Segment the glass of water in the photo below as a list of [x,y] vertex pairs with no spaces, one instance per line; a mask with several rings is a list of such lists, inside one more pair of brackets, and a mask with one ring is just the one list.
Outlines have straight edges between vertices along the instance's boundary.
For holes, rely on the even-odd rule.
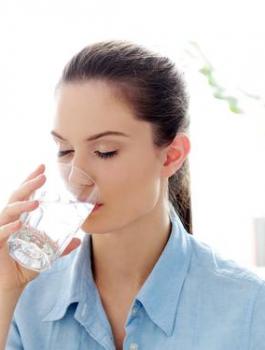
[[40,272],[48,269],[52,264],[63,252],[89,215],[93,212],[98,201],[98,188],[88,174],[81,169],[70,164],[57,162],[46,165],[46,181],[43,186],[35,191],[29,200],[39,200],[39,206],[32,212],[23,213],[20,218],[22,226],[19,230],[11,235],[8,240],[9,255],[21,265],[29,269]]

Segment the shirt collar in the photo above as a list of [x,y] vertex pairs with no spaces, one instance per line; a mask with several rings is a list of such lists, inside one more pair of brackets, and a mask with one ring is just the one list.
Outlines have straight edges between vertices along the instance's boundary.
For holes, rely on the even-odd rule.
[[[169,239],[163,251],[150,274],[139,291],[136,297],[143,305],[151,320],[165,332],[169,337],[172,333],[180,295],[188,270],[191,258],[191,248],[189,236],[177,214],[172,206],[170,206],[170,215],[172,227]],[[95,308],[98,303],[98,299],[99,295],[92,274],[90,254],[91,252],[91,235],[85,233],[81,246],[68,256],[58,259],[50,273],[54,273],[58,272],[58,290],[60,287],[62,292],[54,293],[56,300],[51,310],[44,315],[43,321],[51,321],[61,319],[65,314],[70,304],[76,302],[82,302],[87,304],[90,311],[90,315],[97,315]]]
[[136,297],[143,305],[151,320],[165,332],[168,336],[172,335],[174,328],[174,322],[181,292],[185,279],[187,275],[191,259],[191,246],[189,238],[189,234],[185,229],[174,208],[171,205],[170,214],[172,225],[170,237],[163,251],[150,274],[142,287]]

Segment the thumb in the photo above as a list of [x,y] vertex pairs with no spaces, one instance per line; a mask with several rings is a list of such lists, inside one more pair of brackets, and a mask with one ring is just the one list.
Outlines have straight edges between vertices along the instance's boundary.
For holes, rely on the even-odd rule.
[[73,238],[66,248],[65,249],[61,255],[62,256],[68,255],[70,253],[77,248],[78,248],[81,243],[81,240],[78,238]]

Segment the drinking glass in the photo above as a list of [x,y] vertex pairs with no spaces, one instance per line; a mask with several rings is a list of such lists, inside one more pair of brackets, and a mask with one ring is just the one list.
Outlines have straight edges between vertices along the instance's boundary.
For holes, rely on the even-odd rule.
[[84,222],[93,211],[95,209],[98,197],[98,188],[88,174],[81,169],[68,163],[56,162],[46,165],[46,181],[43,186],[35,191],[31,196],[30,200],[39,200],[39,206],[31,212],[23,213],[20,218],[22,222],[22,227],[16,232],[11,235],[8,240],[9,255],[23,266],[29,269],[40,272],[49,269],[53,263],[63,252]]

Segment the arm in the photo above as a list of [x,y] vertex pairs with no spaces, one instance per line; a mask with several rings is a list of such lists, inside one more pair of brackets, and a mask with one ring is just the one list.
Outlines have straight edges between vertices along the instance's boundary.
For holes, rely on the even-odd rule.
[[0,311],[1,309],[0,317],[0,350],[5,350],[5,347],[7,339],[8,333],[13,316],[14,311],[18,300],[23,290],[24,289],[19,289],[8,292],[6,292],[0,291]]
[[35,210],[38,206],[38,202],[29,200],[32,193],[43,185],[46,179],[42,173],[46,169],[42,166],[36,169],[33,173],[28,176],[25,180],[11,195],[6,204],[0,213],[0,350],[4,350],[8,335],[8,333],[15,308],[18,300],[26,285],[38,275],[35,271],[31,271],[16,263],[14,261],[8,253],[8,248],[7,241],[10,236],[21,228],[22,224],[20,220],[21,214],[27,212]]

